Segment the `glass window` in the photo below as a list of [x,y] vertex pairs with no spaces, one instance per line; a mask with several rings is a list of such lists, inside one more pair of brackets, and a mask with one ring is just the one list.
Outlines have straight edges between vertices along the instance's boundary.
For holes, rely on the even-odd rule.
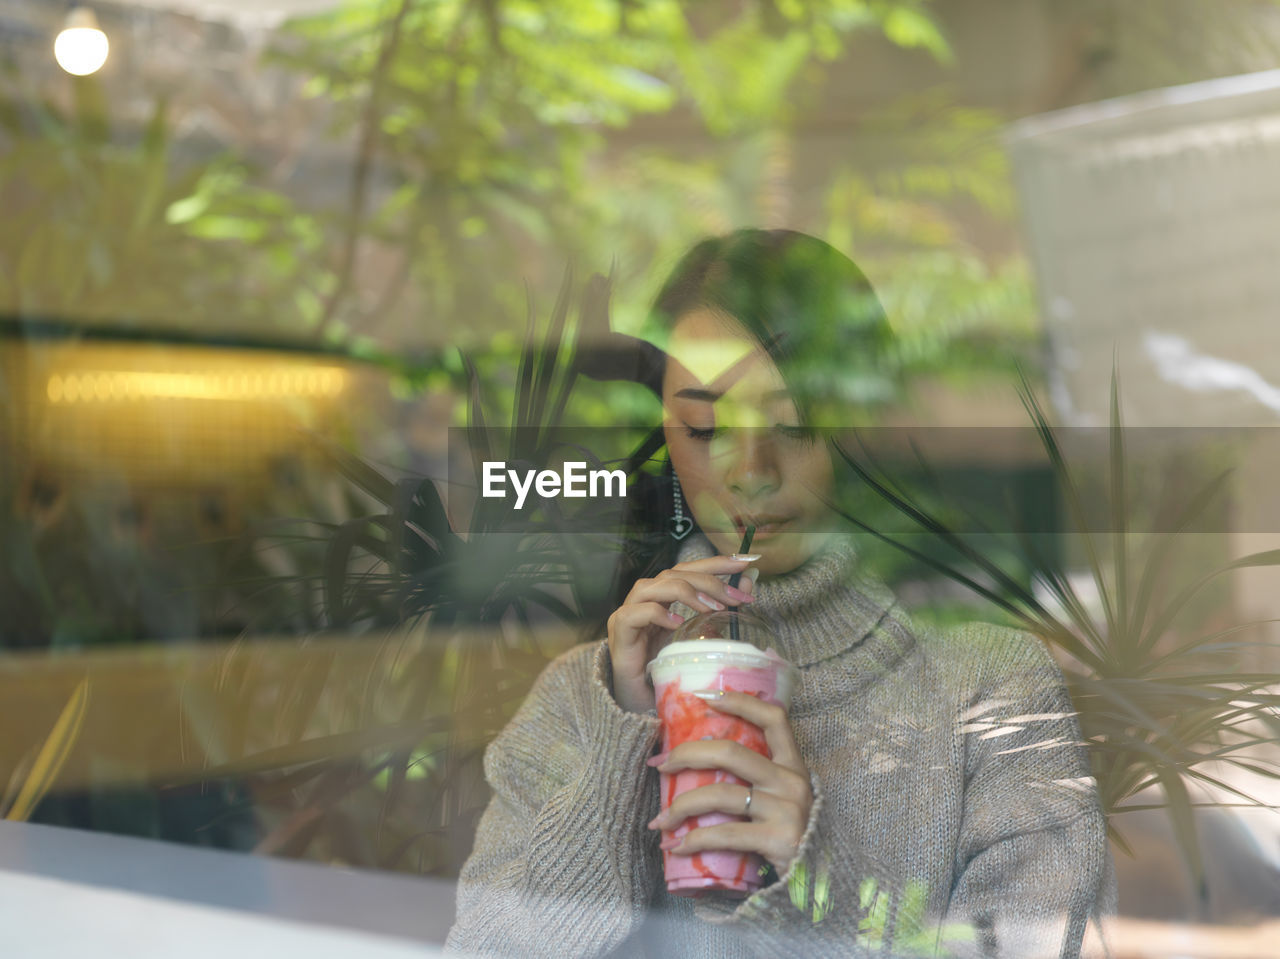
[[221,951],[260,942],[316,954],[429,954],[449,945],[487,955],[706,954],[974,947],[1087,954],[1104,935],[1118,955],[1261,955],[1280,913],[1277,802],[1276,506],[1280,180],[1280,7],[1252,1],[839,0],[679,3],[668,0],[0,0],[0,875],[19,953],[49,944],[144,956],[180,934]]

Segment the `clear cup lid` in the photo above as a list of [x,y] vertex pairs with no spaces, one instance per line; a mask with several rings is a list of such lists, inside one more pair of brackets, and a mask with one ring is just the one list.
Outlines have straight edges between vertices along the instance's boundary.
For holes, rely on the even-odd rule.
[[785,674],[792,674],[795,668],[771,650],[762,650],[749,643],[731,640],[715,639],[676,640],[665,646],[647,666],[645,671],[652,677],[654,669],[676,668],[704,663],[719,666],[737,666],[745,668],[780,667]]

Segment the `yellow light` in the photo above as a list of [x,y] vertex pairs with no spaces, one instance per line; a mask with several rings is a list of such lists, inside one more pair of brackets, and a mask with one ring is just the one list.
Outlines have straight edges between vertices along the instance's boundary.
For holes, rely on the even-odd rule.
[[343,391],[347,383],[347,372],[336,367],[313,367],[305,369],[270,369],[264,372],[237,371],[233,372],[95,371],[51,375],[46,383],[46,395],[51,403],[101,402],[155,398],[201,400],[261,400],[279,397],[332,397]]
[[109,51],[109,43],[106,35],[100,28],[93,12],[87,8],[77,7],[69,13],[63,29],[55,39],[54,48],[55,59],[61,68],[68,73],[77,76],[87,76],[99,70],[105,64]]
[[339,368],[330,367],[324,369],[324,391],[329,395],[336,395],[344,390],[346,377],[345,371]]

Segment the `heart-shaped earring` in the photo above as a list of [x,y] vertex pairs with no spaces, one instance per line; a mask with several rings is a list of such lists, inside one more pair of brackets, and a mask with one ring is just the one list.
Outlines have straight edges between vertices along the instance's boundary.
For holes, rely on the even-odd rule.
[[693,528],[692,518],[685,516],[683,506],[683,498],[679,481],[673,473],[672,478],[673,506],[673,515],[669,521],[671,537],[678,541],[683,540]]

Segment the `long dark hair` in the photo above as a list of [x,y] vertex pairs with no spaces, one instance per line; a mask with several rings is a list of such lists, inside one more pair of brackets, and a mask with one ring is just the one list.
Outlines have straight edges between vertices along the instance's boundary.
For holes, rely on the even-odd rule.
[[[709,308],[733,318],[769,352],[785,381],[805,425],[829,431],[858,424],[872,410],[898,393],[897,364],[892,356],[892,334],[884,311],[867,277],[848,257],[820,239],[791,230],[743,229],[697,242],[677,263],[656,297],[641,336],[653,346],[638,371],[638,378],[661,396],[663,365],[670,334],[679,319],[695,309]],[[611,595],[609,613],[619,605],[637,579],[652,576],[674,564],[681,542],[671,537],[669,523],[674,504],[674,475],[667,460],[661,473],[644,475],[628,497],[626,548]]]
[[871,285],[860,269],[846,256],[819,238],[789,230],[742,229],[723,236],[704,239],[681,258],[657,296],[643,335],[662,350],[678,319],[695,309],[709,308],[733,318],[768,351],[783,377],[805,424],[831,429],[852,425],[868,411],[892,398],[897,393],[896,365],[891,359],[892,334],[883,309]]

